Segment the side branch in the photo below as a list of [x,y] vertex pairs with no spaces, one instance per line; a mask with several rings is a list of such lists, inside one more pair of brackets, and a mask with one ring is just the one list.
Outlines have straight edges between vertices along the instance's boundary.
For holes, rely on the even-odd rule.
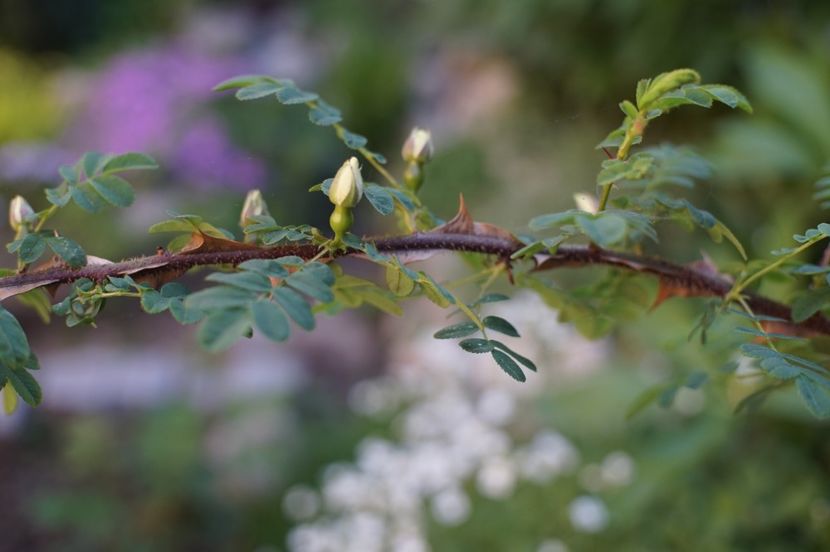
[[[319,247],[312,244],[298,244],[269,247],[247,247],[236,250],[228,250],[171,254],[163,253],[130,259],[122,262],[91,265],[78,269],[56,267],[0,278],[0,300],[41,286],[74,282],[82,277],[101,282],[109,276],[131,275],[135,277],[150,278],[167,273],[182,273],[195,267],[221,264],[236,265],[251,259],[272,259],[295,255],[308,260],[319,253]],[[725,296],[731,288],[731,283],[725,279],[687,267],[650,257],[606,250],[591,246],[560,246],[555,254],[545,257],[535,270],[602,265],[650,274],[675,287],[693,292],[697,295]],[[367,238],[381,253],[393,254],[411,251],[450,251],[479,253],[497,256],[507,261],[522,245],[506,237],[432,232],[385,238]],[[792,320],[789,306],[756,294],[746,294],[748,305],[758,314]],[[791,323],[796,327],[812,332],[830,335],[830,320],[818,314],[800,323]],[[335,254],[339,257],[360,255],[359,251],[350,249]]]

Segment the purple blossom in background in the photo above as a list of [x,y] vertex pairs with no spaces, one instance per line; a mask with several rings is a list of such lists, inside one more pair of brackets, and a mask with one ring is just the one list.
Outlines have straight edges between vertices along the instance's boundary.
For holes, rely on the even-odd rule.
[[53,144],[41,142],[10,142],[0,147],[0,180],[7,181],[25,181],[44,182],[56,179],[57,167],[63,164],[72,163],[77,157],[74,153]]
[[265,162],[240,149],[231,142],[220,119],[205,105],[220,95],[210,90],[215,84],[233,75],[258,72],[291,76],[307,82],[320,70],[322,53],[318,44],[305,38],[297,22],[284,14],[268,19],[232,9],[201,9],[182,32],[174,40],[143,49],[117,53],[93,73],[79,76],[69,70],[69,86],[60,90],[62,105],[76,107],[78,112],[61,138],[52,143],[0,143],[0,181],[55,182],[59,165],[73,162],[88,150],[112,153],[142,151],[151,154],[172,174],[174,182],[204,190],[232,187],[237,190],[263,186],[268,175]]
[[205,188],[232,186],[245,189],[259,185],[265,180],[265,164],[233,146],[216,117],[199,108],[215,94],[210,90],[214,85],[229,76],[242,72],[245,64],[233,58],[215,58],[179,47],[170,47],[125,53],[113,59],[91,85],[85,110],[68,132],[69,141],[80,151],[93,150],[110,152],[143,151],[154,155],[163,163],[172,167],[177,177],[186,183]]
[[265,180],[265,170],[262,162],[235,148],[228,140],[219,122],[212,118],[204,117],[191,125],[180,139],[171,167],[191,183],[198,187],[206,187],[227,186],[247,189],[255,187]]

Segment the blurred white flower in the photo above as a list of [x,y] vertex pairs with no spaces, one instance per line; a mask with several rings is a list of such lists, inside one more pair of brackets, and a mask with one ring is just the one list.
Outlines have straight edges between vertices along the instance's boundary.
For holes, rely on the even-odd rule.
[[459,476],[453,457],[447,454],[446,448],[435,442],[428,442],[420,445],[413,449],[409,455],[408,470],[417,486],[418,492],[424,496],[428,496],[457,483]]
[[519,449],[516,453],[522,475],[529,480],[539,483],[546,483],[557,476],[573,471],[577,467],[579,460],[578,453],[572,444],[561,434],[545,429],[537,434],[531,444],[526,447]]
[[[510,302],[497,303],[492,306],[490,311],[511,321],[522,333],[522,347],[531,347],[522,354],[545,362],[539,362],[540,375],[549,379],[563,376],[576,377],[587,377],[599,370],[605,363],[608,357],[609,345],[605,340],[589,340],[581,335],[569,324],[556,322],[551,309],[532,292],[521,292],[512,297]],[[537,386],[537,394],[541,386]],[[528,388],[532,386],[522,386]]]
[[348,399],[350,408],[356,413],[367,416],[374,416],[386,413],[396,405],[392,393],[378,380],[366,380],[353,385],[350,391]]
[[705,393],[700,389],[692,389],[685,387],[681,387],[677,393],[673,405],[674,409],[681,414],[687,416],[692,416],[701,412],[705,404]]
[[512,443],[508,435],[504,432],[486,425],[476,418],[471,417],[454,428],[452,441],[455,445],[455,449],[458,455],[466,455],[476,462],[480,462],[483,458],[506,453],[510,450]]
[[322,527],[315,525],[301,525],[291,530],[287,537],[287,545],[289,550],[296,552],[335,552],[339,550],[339,543],[336,535]]
[[322,492],[327,508],[334,511],[346,511],[360,509],[372,505],[380,506],[379,501],[382,497],[378,495],[375,482],[364,474],[350,466],[340,466],[336,469],[327,469],[324,478]]
[[287,548],[294,552],[381,552],[385,550],[386,530],[382,519],[379,515],[363,512],[358,512],[328,521],[323,521],[298,526],[289,532],[287,539]]
[[568,548],[565,543],[558,539],[549,539],[542,542],[537,549],[537,552],[568,552]]
[[596,497],[584,495],[572,501],[569,506],[569,518],[575,530],[586,533],[594,533],[599,532],[606,528],[609,520],[609,516],[607,508],[604,502]]
[[[529,442],[517,448],[507,430],[524,401],[545,392],[545,385],[522,386],[504,376],[486,355],[470,355],[450,341],[436,341],[428,330],[392,346],[392,364],[385,375],[354,385],[348,398],[353,411],[370,416],[388,416],[401,409],[394,423],[399,433],[399,439],[367,437],[357,445],[354,463],[329,465],[325,470],[321,487],[322,509],[316,521],[302,525],[308,531],[291,534],[294,543],[329,546],[331,542],[339,543],[339,550],[358,550],[353,533],[367,534],[359,540],[360,551],[371,551],[378,545],[377,534],[385,534],[382,546],[386,549],[417,552],[429,550],[425,533],[424,506],[438,524],[450,526],[462,525],[471,515],[472,501],[463,490],[472,478],[479,495],[494,499],[506,499],[513,493],[520,478],[545,485],[555,478],[575,472],[579,466],[579,452],[567,438],[552,429],[540,430]],[[605,345],[588,343],[564,325],[550,323],[549,310],[530,294],[522,294],[509,303],[494,305],[493,311],[528,329],[523,345],[528,355],[549,360],[548,375],[562,371],[562,360],[569,357],[580,374],[590,371],[607,357]],[[584,496],[573,503],[569,512],[579,530],[594,531],[606,525],[608,514],[602,501]],[[603,464],[611,481],[620,482],[625,478],[625,457],[610,455]],[[554,539],[541,543],[539,550],[550,552],[567,550],[561,542]],[[595,464],[597,479],[602,480],[603,470]],[[363,521],[354,521],[357,514],[371,515]],[[290,550],[306,550],[292,545]]]
[[601,466],[602,478],[607,485],[612,486],[622,486],[631,483],[634,473],[634,463],[631,457],[623,451],[615,451],[606,456],[603,460]]
[[429,552],[430,547],[422,536],[416,532],[408,531],[403,531],[394,535],[391,539],[391,545],[390,549],[396,552]]
[[367,437],[358,444],[357,451],[357,464],[360,469],[366,473],[383,474],[389,470],[397,468],[396,448],[394,444],[384,439],[372,437]]
[[635,467],[632,458],[624,452],[616,451],[607,455],[600,464],[593,463],[585,466],[580,470],[579,478],[582,486],[589,492],[595,493],[610,487],[617,487],[627,485],[632,481]]
[[446,436],[448,432],[454,430],[461,424],[474,417],[471,405],[461,394],[453,392],[445,392],[434,398],[412,406],[405,414],[404,423],[404,438],[409,441],[415,441]]
[[477,488],[482,495],[495,499],[505,499],[511,495],[515,487],[517,477],[515,465],[511,461],[504,457],[495,457],[485,461],[478,473],[477,478]]
[[341,534],[341,543],[340,550],[359,552],[381,552],[385,549],[384,544],[386,533],[385,524],[379,515],[365,512],[357,512],[341,520],[340,530]]
[[486,422],[498,426],[504,425],[511,419],[515,411],[515,398],[503,389],[488,389],[483,391],[477,402],[476,408],[478,416]]
[[433,497],[431,506],[433,517],[440,524],[448,526],[456,526],[466,521],[470,513],[470,501],[466,494],[459,488],[455,487],[442,491]]

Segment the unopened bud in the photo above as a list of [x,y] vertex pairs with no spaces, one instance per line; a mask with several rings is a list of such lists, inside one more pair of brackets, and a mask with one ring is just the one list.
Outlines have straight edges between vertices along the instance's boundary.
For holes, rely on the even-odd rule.
[[404,172],[404,181],[408,188],[417,194],[423,182],[423,171],[420,164],[416,162],[411,161],[407,163]]
[[652,80],[648,88],[638,102],[638,106],[641,110],[647,108],[649,104],[658,99],[664,94],[680,87],[685,84],[699,83],[701,79],[700,74],[695,70],[684,68],[660,74]]
[[404,160],[411,163],[412,162],[422,164],[430,160],[433,154],[433,146],[430,131],[416,127],[413,128],[403,146],[401,153]]
[[248,223],[249,220],[256,216],[270,215],[266,204],[261,193],[257,188],[248,192],[240,214],[240,226],[244,228]]
[[598,201],[596,197],[592,195],[580,192],[574,194],[574,198],[576,205],[579,210],[594,214],[598,214]]
[[363,181],[359,164],[356,157],[351,157],[348,161],[344,162],[336,174],[334,178],[328,193],[329,199],[334,205],[348,208],[352,208],[361,200],[363,193]]
[[330,217],[330,225],[335,234],[335,243],[342,243],[343,238],[352,226],[354,218],[351,208],[340,205],[336,205]]
[[27,201],[22,196],[18,195],[11,200],[9,207],[9,222],[12,229],[17,232],[22,228],[25,223],[29,221],[34,214],[33,210]]

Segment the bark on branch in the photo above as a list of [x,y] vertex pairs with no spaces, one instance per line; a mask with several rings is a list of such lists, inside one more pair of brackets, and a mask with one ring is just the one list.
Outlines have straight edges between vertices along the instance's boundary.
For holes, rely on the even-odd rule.
[[[166,253],[135,258],[115,263],[91,265],[78,269],[56,267],[0,278],[0,297],[6,297],[33,288],[51,284],[69,283],[85,277],[99,282],[109,276],[122,276],[126,274],[145,277],[168,272],[183,272],[195,267],[224,264],[237,265],[247,260],[261,258],[278,258],[292,255],[307,259],[314,257],[320,249],[311,243],[269,247],[247,247],[236,250],[229,250],[172,254]],[[655,275],[664,283],[699,295],[724,296],[731,288],[730,282],[718,276],[656,258],[602,249],[591,246],[560,246],[556,253],[545,259],[537,268],[542,270],[593,265],[605,265]],[[366,239],[375,245],[380,252],[389,254],[430,250],[480,253],[497,256],[506,260],[520,248],[515,241],[504,237],[468,234],[436,233],[416,233],[404,236]],[[791,320],[791,309],[787,305],[753,293],[748,293],[746,301],[755,313]],[[804,321],[793,325],[804,330],[830,335],[830,320],[818,314]],[[356,250],[345,250],[336,256],[348,256],[358,254]]]

